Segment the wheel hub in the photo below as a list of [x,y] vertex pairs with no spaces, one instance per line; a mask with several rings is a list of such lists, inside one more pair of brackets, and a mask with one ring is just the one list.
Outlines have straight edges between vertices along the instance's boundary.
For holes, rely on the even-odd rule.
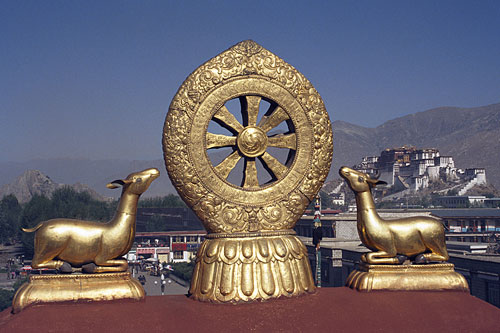
[[237,144],[239,151],[247,157],[257,157],[261,155],[266,151],[268,144],[268,139],[266,134],[263,130],[258,127],[248,126],[244,130],[240,132],[237,138]]

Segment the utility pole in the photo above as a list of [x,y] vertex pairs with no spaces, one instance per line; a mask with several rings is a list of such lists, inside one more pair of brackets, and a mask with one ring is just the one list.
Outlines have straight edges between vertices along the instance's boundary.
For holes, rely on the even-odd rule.
[[317,288],[321,288],[321,256],[320,243],[322,239],[322,235],[321,214],[321,197],[318,195],[315,200],[315,215],[313,220],[314,224],[313,233],[313,244],[315,245],[316,257],[316,275],[315,280]]

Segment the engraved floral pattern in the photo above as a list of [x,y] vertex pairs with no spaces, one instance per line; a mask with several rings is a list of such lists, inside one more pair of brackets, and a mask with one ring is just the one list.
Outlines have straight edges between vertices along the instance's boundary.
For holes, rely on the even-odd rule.
[[[331,126],[326,110],[320,96],[309,81],[293,67],[253,41],[244,41],[225,51],[199,67],[183,83],[172,101],[165,122],[163,136],[164,157],[169,176],[180,195],[194,210],[201,219],[209,232],[239,232],[261,230],[275,230],[291,228],[321,187],[328,174],[331,161],[333,144]],[[313,132],[313,141],[310,148],[311,164],[307,173],[302,176],[299,186],[281,197],[270,197],[268,205],[255,205],[250,202],[243,206],[234,205],[230,198],[217,195],[205,186],[191,160],[188,143],[193,119],[199,106],[214,90],[230,80],[249,75],[261,77],[286,89],[299,103],[306,114]]]

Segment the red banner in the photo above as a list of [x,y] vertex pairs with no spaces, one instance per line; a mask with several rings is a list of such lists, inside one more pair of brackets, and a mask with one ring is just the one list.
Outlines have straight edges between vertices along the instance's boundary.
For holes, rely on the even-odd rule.
[[153,254],[155,253],[155,249],[153,248],[137,248],[137,252],[135,253],[140,254]]
[[185,243],[173,243],[172,246],[172,251],[186,251],[187,249],[187,244]]

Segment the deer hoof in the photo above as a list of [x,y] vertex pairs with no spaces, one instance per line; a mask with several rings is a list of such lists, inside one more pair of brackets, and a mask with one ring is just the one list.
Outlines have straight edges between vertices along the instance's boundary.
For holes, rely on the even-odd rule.
[[67,274],[72,273],[72,269],[71,265],[67,262],[63,262],[63,263],[58,269],[59,272],[62,273]]
[[85,273],[94,273],[97,267],[94,263],[90,263],[82,266],[82,271]]
[[420,255],[416,256],[414,262],[417,264],[427,264],[429,262],[425,256],[423,255],[425,254],[418,254]]
[[402,264],[407,260],[407,256],[402,255],[398,255],[395,257],[398,261],[397,264]]

